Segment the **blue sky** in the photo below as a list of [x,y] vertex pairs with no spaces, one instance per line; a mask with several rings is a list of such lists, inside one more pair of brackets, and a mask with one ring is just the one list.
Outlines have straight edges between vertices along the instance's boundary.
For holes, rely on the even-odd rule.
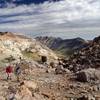
[[[0,5],[1,7],[5,7],[9,4],[13,3],[15,5],[20,5],[24,4],[28,5],[34,3],[34,4],[38,4],[43,3],[48,0],[0,0]],[[55,1],[53,2],[57,1],[61,1],[59,0],[49,0],[49,1],[50,2]]]
[[48,0],[50,1],[46,0],[1,0],[0,3],[0,31],[8,31],[18,33],[31,34],[31,36],[42,35],[51,35],[59,37],[60,36],[64,38],[68,38],[81,37],[85,39],[92,39],[97,36],[100,35],[100,0]]

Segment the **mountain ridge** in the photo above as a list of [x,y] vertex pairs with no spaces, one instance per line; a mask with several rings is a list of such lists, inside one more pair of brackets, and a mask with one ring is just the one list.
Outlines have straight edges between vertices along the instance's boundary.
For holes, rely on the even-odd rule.
[[58,51],[64,55],[67,54],[65,55],[70,55],[72,53],[76,50],[80,50],[82,48],[86,47],[88,45],[88,41],[86,41],[83,39],[78,37],[73,39],[66,39],[51,37],[46,37],[48,36],[43,37],[39,36],[41,37],[36,37],[36,40],[39,41],[44,44],[51,49],[55,51]]
[[0,55],[4,55],[2,56],[0,56],[0,60],[4,60],[6,58],[12,57],[11,56],[15,58],[16,60],[20,58],[20,57],[29,59],[33,59],[37,60],[40,59],[40,56],[47,56],[49,60],[50,59],[55,58],[57,57],[55,53],[47,47],[40,43],[34,39],[32,39],[22,35],[17,35],[13,33],[9,32],[0,32]]

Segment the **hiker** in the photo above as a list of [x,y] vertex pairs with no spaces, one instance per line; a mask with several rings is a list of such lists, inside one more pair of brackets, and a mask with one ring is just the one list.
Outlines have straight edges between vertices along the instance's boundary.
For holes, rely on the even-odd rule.
[[11,75],[13,72],[13,67],[10,65],[6,67],[7,79],[7,80],[10,79],[11,81]]
[[17,81],[20,81],[21,69],[19,64],[16,64],[15,69],[15,76],[17,77]]
[[45,56],[41,56],[41,60],[43,64],[46,64],[47,60],[47,57]]

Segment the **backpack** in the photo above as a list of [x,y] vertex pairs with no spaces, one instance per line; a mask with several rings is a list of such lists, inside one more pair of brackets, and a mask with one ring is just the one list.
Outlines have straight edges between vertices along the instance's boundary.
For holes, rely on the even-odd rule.
[[15,70],[15,74],[17,74],[17,75],[21,74],[21,69],[18,65]]
[[6,69],[6,73],[12,73],[13,71],[13,70],[11,66],[8,66]]

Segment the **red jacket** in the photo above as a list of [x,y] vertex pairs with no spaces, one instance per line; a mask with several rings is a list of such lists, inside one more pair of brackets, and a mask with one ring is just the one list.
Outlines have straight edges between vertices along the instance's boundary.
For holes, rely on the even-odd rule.
[[12,73],[13,71],[13,70],[12,66],[8,66],[6,69],[6,73]]

